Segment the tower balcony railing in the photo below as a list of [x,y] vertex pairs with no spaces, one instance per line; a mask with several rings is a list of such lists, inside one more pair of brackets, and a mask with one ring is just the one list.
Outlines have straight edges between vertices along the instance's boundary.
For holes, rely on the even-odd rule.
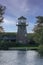
[[19,26],[23,25],[24,26],[28,26],[28,23],[24,23],[20,22],[22,23],[17,23],[16,26]]

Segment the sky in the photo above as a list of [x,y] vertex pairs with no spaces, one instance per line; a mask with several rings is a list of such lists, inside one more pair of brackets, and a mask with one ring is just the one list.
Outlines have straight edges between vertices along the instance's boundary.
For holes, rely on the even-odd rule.
[[4,21],[2,25],[4,29],[5,32],[17,32],[17,28],[16,23],[18,22],[18,18],[22,16],[26,17],[27,19],[26,23],[27,22],[28,23],[27,30],[28,33],[33,33],[33,29],[37,20],[36,17],[39,16],[43,16],[43,0],[0,0],[0,4],[4,6],[6,6],[6,8],[4,16]]

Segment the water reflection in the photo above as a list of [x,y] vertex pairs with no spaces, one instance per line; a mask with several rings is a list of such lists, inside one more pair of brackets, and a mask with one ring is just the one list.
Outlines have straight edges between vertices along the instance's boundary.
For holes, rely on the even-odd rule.
[[17,65],[26,65],[26,51],[18,51],[17,58],[17,63],[18,61]]
[[43,65],[43,57],[40,56],[38,52],[34,51],[0,51],[0,65]]

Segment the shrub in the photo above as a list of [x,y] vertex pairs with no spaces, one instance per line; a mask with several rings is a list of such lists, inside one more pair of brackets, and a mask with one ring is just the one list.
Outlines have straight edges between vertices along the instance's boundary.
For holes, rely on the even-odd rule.
[[38,47],[39,51],[39,52],[42,56],[43,54],[43,45],[39,45],[39,49]]

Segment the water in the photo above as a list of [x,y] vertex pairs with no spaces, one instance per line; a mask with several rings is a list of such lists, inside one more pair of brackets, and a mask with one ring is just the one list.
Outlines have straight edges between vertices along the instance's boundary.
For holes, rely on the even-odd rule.
[[39,53],[35,51],[0,51],[0,65],[43,65],[43,57],[40,57]]

